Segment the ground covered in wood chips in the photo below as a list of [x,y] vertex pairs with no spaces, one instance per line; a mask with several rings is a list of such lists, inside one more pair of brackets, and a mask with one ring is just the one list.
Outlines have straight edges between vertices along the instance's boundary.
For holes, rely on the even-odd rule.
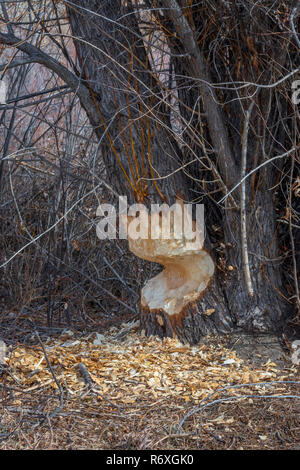
[[300,384],[299,369],[270,337],[258,338],[256,346],[241,336],[206,337],[199,345],[191,347],[173,339],[145,338],[139,330],[137,322],[122,325],[121,329],[111,328],[105,333],[80,333],[66,329],[60,336],[42,339],[37,333],[33,333],[31,345],[17,344],[8,348],[6,366],[2,371],[0,381],[0,449],[191,449],[300,449]]

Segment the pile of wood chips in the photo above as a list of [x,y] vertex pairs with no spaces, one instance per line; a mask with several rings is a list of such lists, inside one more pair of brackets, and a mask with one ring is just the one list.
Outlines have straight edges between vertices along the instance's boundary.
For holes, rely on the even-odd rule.
[[[167,338],[163,340],[156,337],[145,337],[138,330],[138,322],[131,324],[123,324],[121,332],[114,327],[102,334],[92,333],[81,336],[67,329],[59,338],[48,338],[44,343],[44,352],[41,343],[30,346],[19,345],[10,350],[8,356],[9,373],[6,379],[8,385],[19,385],[26,392],[49,387],[58,388],[57,383],[73,397],[82,396],[88,389],[93,390],[93,395],[86,394],[86,400],[108,400],[116,406],[133,404],[138,400],[153,400],[162,398],[181,399],[192,404],[198,404],[205,398],[217,390],[230,385],[262,383],[254,388],[256,394],[270,393],[270,386],[266,386],[264,382],[295,380],[297,373],[296,367],[291,364],[283,370],[269,359],[259,368],[248,364],[232,350],[224,348],[221,344],[205,344],[194,346],[184,345],[176,339]],[[233,396],[250,392],[240,388],[233,388],[229,393]],[[281,392],[277,384],[276,393]]]

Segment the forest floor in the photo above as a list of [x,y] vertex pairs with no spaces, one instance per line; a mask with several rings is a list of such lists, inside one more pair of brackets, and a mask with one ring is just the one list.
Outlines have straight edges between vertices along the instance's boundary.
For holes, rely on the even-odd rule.
[[146,338],[139,330],[138,320],[98,333],[67,329],[51,337],[38,333],[31,333],[24,342],[19,340],[7,346],[6,361],[0,374],[0,449],[62,449],[137,450],[258,449],[300,449],[300,383],[299,366],[295,365],[276,337],[238,334],[204,338],[197,346],[182,345],[175,339]]

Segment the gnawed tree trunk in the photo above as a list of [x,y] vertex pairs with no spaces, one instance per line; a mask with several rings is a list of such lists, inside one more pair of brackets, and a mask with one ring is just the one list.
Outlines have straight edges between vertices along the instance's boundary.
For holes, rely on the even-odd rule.
[[[272,88],[256,93],[253,111],[245,128],[245,112],[251,101],[240,94],[240,102],[225,91],[216,92],[207,83],[212,82],[248,79],[259,81],[261,74],[259,59],[259,46],[254,41],[255,28],[261,29],[251,18],[247,9],[241,6],[241,39],[248,47],[246,53],[241,51],[240,62],[236,63],[235,50],[229,50],[226,58],[218,57],[222,80],[209,70],[211,66],[203,54],[209,47],[199,47],[189,13],[184,13],[177,0],[163,0],[159,5],[165,9],[160,21],[169,32],[167,38],[171,51],[184,55],[184,61],[174,58],[173,67],[181,68],[178,83],[183,80],[183,73],[195,80],[191,93],[184,91],[186,102],[180,105],[186,111],[181,114],[186,123],[188,119],[196,133],[201,130],[201,144],[196,144],[191,153],[179,145],[170,124],[170,112],[163,98],[163,88],[152,70],[138,24],[129,2],[85,1],[74,0],[75,7],[67,8],[83,76],[94,101],[94,107],[85,109],[101,142],[103,156],[111,182],[118,193],[149,205],[152,201],[174,203],[178,189],[187,202],[192,194],[189,189],[201,188],[204,201],[211,210],[206,212],[206,223],[209,235],[207,243],[215,265],[215,273],[202,297],[200,265],[207,265],[207,285],[212,273],[211,255],[196,254],[201,263],[197,264],[190,253],[179,253],[180,262],[176,261],[176,246],[164,251],[163,245],[156,246],[151,255],[147,255],[145,244],[142,252],[130,242],[131,249],[137,255],[165,266],[163,273],[148,282],[142,290],[141,305],[141,325],[147,334],[156,334],[162,337],[177,335],[183,342],[196,343],[205,333],[230,331],[235,325],[249,331],[268,332],[278,330],[284,318],[286,305],[284,298],[276,234],[275,194],[270,190],[278,181],[281,160],[277,167],[265,166],[227,198],[224,208],[210,200],[200,179],[210,180],[211,187],[221,200],[222,195],[239,183],[244,173],[251,170],[282,149],[275,144],[277,138],[290,148],[284,132],[274,124],[282,116],[283,110],[277,107]],[[181,164],[191,161],[196,152],[200,161],[192,166],[198,185],[187,177],[185,172],[179,170]],[[196,93],[201,99],[201,120],[189,100]],[[203,32],[208,26],[200,15],[195,8],[193,20]],[[272,56],[277,33],[274,26],[274,41],[261,47]],[[183,301],[186,286],[192,284],[194,292]],[[213,224],[223,234],[221,241],[214,238]],[[286,68],[286,54],[278,59],[281,67]],[[265,82],[274,81],[273,71],[266,75]],[[267,132],[269,126],[276,126],[273,134]],[[172,312],[168,306],[172,302],[177,306]],[[227,98],[229,102],[226,107],[219,104]],[[216,8],[219,22],[223,13]],[[223,1],[221,10],[229,7]],[[158,254],[160,250],[165,252],[161,258]],[[227,24],[224,35],[231,28]]]
[[[165,268],[160,273],[146,283],[141,292],[140,310],[142,323],[145,327],[146,333],[153,334],[152,322],[156,328],[158,324],[162,335],[174,336],[175,334],[184,341],[197,342],[199,337],[195,328],[183,328],[183,322],[191,315],[195,317],[198,302],[203,296],[213,276],[215,268],[214,263],[208,252],[203,249],[204,237],[203,231],[192,219],[192,214],[185,211],[183,201],[177,198],[176,205],[159,212],[152,211],[150,216],[147,211],[144,215],[144,224],[147,219],[147,237],[143,238],[132,236],[128,232],[129,246],[130,250],[137,256],[143,259],[161,264]],[[132,222],[136,223],[136,217],[124,216],[122,221],[129,229]],[[193,232],[189,233],[188,226]]]

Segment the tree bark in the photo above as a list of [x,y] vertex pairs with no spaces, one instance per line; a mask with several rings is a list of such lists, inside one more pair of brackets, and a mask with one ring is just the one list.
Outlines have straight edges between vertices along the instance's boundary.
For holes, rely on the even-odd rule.
[[[122,1],[111,2],[91,0],[87,1],[74,0],[75,7],[68,7],[68,13],[84,81],[90,92],[94,107],[87,107],[82,103],[94,126],[102,147],[102,154],[111,183],[118,193],[147,204],[164,201],[173,204],[178,190],[188,202],[192,184],[180,168],[185,159],[170,125],[170,117],[157,78],[151,69],[147,54],[135,16],[130,8],[130,3],[125,7]],[[176,319],[163,310],[151,310],[145,306],[141,306],[141,325],[148,335],[170,336],[177,335],[182,341],[195,344],[203,334],[229,331],[236,326],[248,331],[267,332],[278,330],[284,318],[286,305],[284,298],[276,234],[276,216],[274,206],[274,195],[270,190],[276,181],[276,171],[266,167],[253,178],[245,180],[245,221],[249,272],[254,294],[249,294],[245,274],[245,265],[242,254],[243,235],[241,231],[240,197],[238,189],[234,193],[235,207],[216,208],[218,223],[224,235],[222,251],[211,251],[216,267],[215,274],[203,297],[188,304],[183,315]],[[162,5],[168,9],[165,15],[172,24],[183,50],[188,56],[186,74],[197,79],[193,92],[197,89],[204,107],[207,135],[215,154],[211,161],[223,182],[219,190],[230,189],[241,179],[241,163],[242,148],[241,135],[232,131],[236,124],[236,114],[224,111],[215,92],[208,84],[214,80],[199,48],[192,29],[177,2],[172,0],[163,0]],[[245,150],[246,170],[255,166],[263,157],[258,155],[260,146],[256,137],[265,119],[271,119],[270,108],[265,112],[257,100],[249,122],[249,145]],[[267,141],[264,151],[272,150],[274,145]],[[206,225],[211,226],[210,214],[206,214]],[[269,98],[269,90],[260,96]],[[232,103],[232,111],[236,110],[236,103]],[[208,247],[213,247],[209,236]],[[96,124],[95,119],[97,112],[99,117]]]
[[94,108],[85,108],[89,118],[97,109],[98,119],[95,131],[100,140],[108,177],[119,195],[128,195],[130,201],[149,202],[175,201],[175,192],[180,189],[187,197],[185,178],[180,170],[182,155],[178,144],[170,132],[168,114],[162,102],[156,79],[149,66],[143,42],[133,12],[120,21],[121,13],[129,13],[120,0],[113,2],[90,0],[86,2],[77,0],[72,3],[78,5],[78,9],[69,7],[68,12],[77,52],[83,75],[94,101]]

